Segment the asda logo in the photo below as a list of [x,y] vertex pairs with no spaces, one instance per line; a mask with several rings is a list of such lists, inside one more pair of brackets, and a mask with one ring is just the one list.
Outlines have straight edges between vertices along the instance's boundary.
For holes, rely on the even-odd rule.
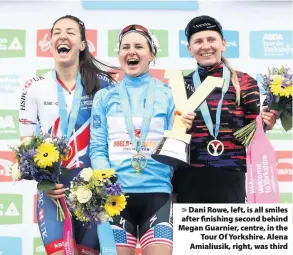
[[[168,57],[168,30],[158,30],[150,29],[150,32],[153,39],[156,45],[158,50],[157,55],[158,59],[160,57]],[[121,30],[109,30],[108,33],[108,56],[111,57],[116,57],[118,56],[119,48],[119,43],[118,39],[120,31]]]
[[257,59],[292,59],[292,30],[267,30],[265,31],[250,31],[250,57]]
[[22,195],[18,194],[0,194],[0,225],[18,224],[22,224]]
[[33,241],[33,255],[45,255],[47,254],[41,238],[34,238]]
[[0,110],[0,140],[15,139],[19,139],[19,124],[18,111],[16,110]]
[[26,43],[25,39],[26,37],[26,31],[24,30],[4,29],[0,29],[0,58],[10,58],[21,57],[25,57],[25,53]]

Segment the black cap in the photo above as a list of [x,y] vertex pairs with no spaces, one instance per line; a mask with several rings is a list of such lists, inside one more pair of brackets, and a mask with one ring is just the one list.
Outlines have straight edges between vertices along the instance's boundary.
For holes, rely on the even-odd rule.
[[193,18],[190,22],[189,22],[185,29],[185,34],[187,38],[188,42],[193,34],[199,32],[207,30],[211,30],[219,32],[222,38],[223,38],[223,33],[221,24],[215,19],[212,17],[204,15]]

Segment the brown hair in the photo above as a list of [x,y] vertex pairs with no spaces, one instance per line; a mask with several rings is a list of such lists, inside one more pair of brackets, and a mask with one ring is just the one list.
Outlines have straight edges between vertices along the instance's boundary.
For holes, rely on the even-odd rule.
[[101,75],[105,77],[110,81],[114,81],[111,75],[113,73],[105,71],[100,68],[101,66],[110,68],[117,69],[117,68],[109,66],[99,61],[90,53],[88,44],[86,38],[86,30],[84,24],[81,20],[74,16],[70,15],[66,15],[61,17],[54,22],[51,31],[51,36],[55,25],[57,22],[63,19],[70,19],[76,22],[79,26],[81,37],[81,41],[85,41],[85,45],[86,45],[84,50],[80,52],[79,57],[79,72],[80,70],[82,84],[86,90],[87,94],[93,94],[100,89],[100,82],[97,76]]

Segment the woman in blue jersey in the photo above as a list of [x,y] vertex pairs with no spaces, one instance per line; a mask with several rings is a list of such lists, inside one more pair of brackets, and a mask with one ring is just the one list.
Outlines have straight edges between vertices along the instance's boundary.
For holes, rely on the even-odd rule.
[[[171,197],[172,188],[171,181],[173,171],[170,166],[159,163],[151,158],[151,153],[163,137],[164,130],[171,128],[174,109],[174,104],[169,87],[151,76],[149,72],[149,65],[155,58],[157,49],[147,29],[139,25],[129,25],[122,30],[119,37],[119,61],[124,74],[122,81],[101,90],[95,95],[91,120],[91,131],[90,154],[92,167],[96,169],[114,168],[118,176],[118,181],[122,184],[123,190],[128,196],[126,208],[119,217],[114,218],[112,226],[119,255],[134,255],[138,238],[144,255],[172,255],[172,220]],[[182,120],[189,129],[195,114],[192,113],[182,116]]]
[[[64,192],[71,179],[80,172],[83,167],[90,167],[90,162],[88,154],[89,132],[90,128],[89,121],[91,113],[93,95],[101,88],[107,86],[112,77],[109,74],[98,67],[101,63],[94,58],[90,53],[87,41],[85,35],[86,30],[83,22],[76,17],[67,15],[62,17],[55,21],[51,30],[51,48],[55,63],[55,69],[39,77],[31,79],[26,82],[22,91],[21,102],[19,114],[20,122],[20,132],[22,137],[31,136],[35,131],[37,122],[39,122],[42,132],[49,133],[54,136],[65,136],[69,141],[70,150],[68,159],[63,164],[63,166],[71,169],[72,175],[69,179],[63,178],[61,184],[57,184],[56,189],[46,193],[38,191],[37,210],[37,218],[42,239],[48,255],[63,255],[63,223],[56,220],[56,206],[53,199],[64,197]],[[91,228],[84,227],[82,223],[72,218],[74,236],[73,237],[76,248],[76,254],[87,254],[98,255],[98,242],[96,226]]]

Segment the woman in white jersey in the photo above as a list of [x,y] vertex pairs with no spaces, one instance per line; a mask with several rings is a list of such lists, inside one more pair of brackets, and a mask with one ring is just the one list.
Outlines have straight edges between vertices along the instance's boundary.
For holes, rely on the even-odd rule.
[[[88,151],[90,120],[93,96],[99,89],[107,86],[112,77],[109,74],[98,67],[101,63],[94,58],[90,53],[87,41],[85,35],[85,28],[84,23],[74,16],[67,15],[62,17],[55,21],[51,30],[51,48],[55,64],[55,69],[39,77],[31,79],[26,82],[22,91],[19,115],[21,138],[32,135],[36,129],[36,124],[39,123],[42,132],[49,133],[54,136],[65,136],[69,141],[70,150],[68,159],[62,166],[72,170],[72,176],[67,179],[62,177],[61,184],[56,184],[56,189],[47,193],[38,192],[37,211],[37,217],[41,236],[45,246],[47,254],[52,255],[63,255],[63,223],[56,220],[56,206],[52,200],[64,197],[64,191],[72,178],[78,174],[82,168],[90,166]],[[89,228],[84,227],[82,223],[72,217],[73,229],[73,237],[76,248],[76,254],[87,254],[98,255],[98,241],[96,227]]]
[[[124,72],[124,76],[122,81],[101,90],[95,95],[93,106],[91,122],[91,133],[90,154],[92,167],[97,169],[114,168],[124,191],[128,196],[126,208],[119,217],[114,218],[112,226],[119,255],[134,255],[138,238],[142,248],[143,255],[171,255],[173,240],[171,195],[172,189],[171,180],[173,173],[172,167],[157,162],[151,158],[151,153],[162,138],[164,131],[171,128],[174,105],[170,88],[158,80],[152,78],[149,72],[149,65],[155,58],[157,49],[147,29],[139,25],[129,25],[122,30],[119,37],[119,61]],[[181,117],[187,128],[190,128],[194,114],[194,112]]]

